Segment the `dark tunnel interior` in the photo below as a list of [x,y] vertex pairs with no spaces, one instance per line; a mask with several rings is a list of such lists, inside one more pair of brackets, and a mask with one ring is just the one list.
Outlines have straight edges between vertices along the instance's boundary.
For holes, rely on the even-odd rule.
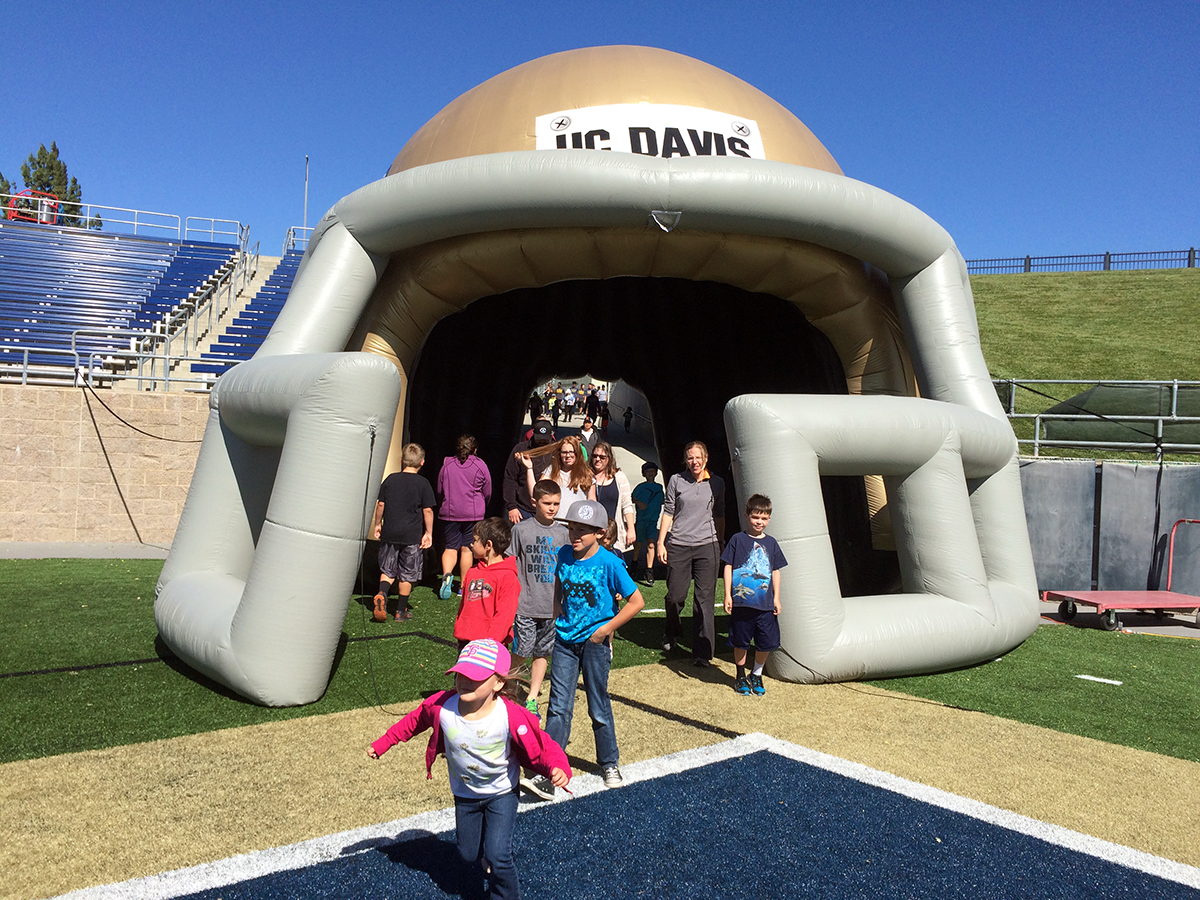
[[[709,470],[727,480],[726,534],[739,529],[738,502],[732,486],[729,450],[722,418],[725,404],[731,397],[750,392],[805,393],[847,393],[843,368],[829,340],[790,302],[770,295],[749,292],[723,284],[668,278],[623,278],[566,282],[483,298],[437,324],[421,350],[407,398],[406,439],[422,443],[428,456],[424,474],[434,483],[442,458],[453,453],[457,437],[465,431],[478,437],[479,453],[494,475],[491,515],[503,515],[500,479],[509,453],[528,427],[521,424],[530,389],[557,375],[586,372],[605,382],[622,380],[643,393],[650,405],[663,482],[682,467],[684,445],[701,439],[710,448]],[[899,577],[895,553],[872,550],[865,490],[860,477],[825,477],[821,481],[843,595],[882,593],[897,588]],[[641,476],[629,473],[635,485]]]

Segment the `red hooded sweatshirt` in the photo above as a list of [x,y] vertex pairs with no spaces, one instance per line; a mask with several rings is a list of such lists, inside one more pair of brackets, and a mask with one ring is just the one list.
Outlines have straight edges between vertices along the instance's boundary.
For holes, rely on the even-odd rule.
[[520,583],[515,557],[506,557],[490,566],[479,560],[469,570],[465,579],[454,629],[455,638],[466,641],[489,638],[505,644],[509,643],[520,594]]

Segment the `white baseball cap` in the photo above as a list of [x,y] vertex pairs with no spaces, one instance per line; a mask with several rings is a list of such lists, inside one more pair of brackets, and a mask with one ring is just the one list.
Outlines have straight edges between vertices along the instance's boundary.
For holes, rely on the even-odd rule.
[[565,514],[557,517],[557,521],[576,523],[600,529],[606,529],[608,525],[608,515],[601,502],[590,500],[580,500],[573,503]]

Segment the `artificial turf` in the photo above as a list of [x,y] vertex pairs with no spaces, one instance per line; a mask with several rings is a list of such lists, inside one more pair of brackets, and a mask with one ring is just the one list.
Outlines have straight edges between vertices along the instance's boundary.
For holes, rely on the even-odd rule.
[[[377,624],[369,618],[370,596],[357,595],[349,607],[329,689],[317,703],[298,708],[270,709],[254,705],[181,666],[157,640],[152,611],[153,590],[162,562],[139,560],[0,560],[0,762],[99,748],[377,705],[404,712],[404,705],[448,684],[444,673],[456,657],[452,629],[456,602],[438,600],[432,588],[418,586],[413,593],[414,619]],[[1200,665],[1200,642],[1048,625],[1000,661],[956,672],[875,682],[880,687],[1031,724],[1200,762],[1200,716],[1195,701],[1195,674]],[[615,668],[661,660],[662,615],[643,614],[624,627],[614,646]],[[662,607],[665,585],[642,589],[649,609]],[[1121,686],[1079,680],[1077,673],[1123,681]],[[725,617],[718,615],[718,646],[724,648]],[[287,627],[286,610],[281,610],[281,627]]]
[[[1200,669],[1200,641],[1135,633],[1112,632],[1046,623],[1022,645],[992,663],[952,672],[872,682],[878,686],[955,706],[1112,743],[1200,762],[1200,711],[1197,707],[1197,673]],[[1120,685],[1081,679],[1077,675],[1120,681]]]
[[[455,662],[457,644],[452,637],[456,600],[440,601],[431,587],[417,586],[412,594],[413,620],[375,623],[370,616],[371,596],[356,595],[348,610],[329,688],[320,700],[306,707],[273,709],[256,706],[184,667],[158,640],[151,607],[161,560],[0,560],[0,762],[93,749],[370,706],[406,703],[449,685],[444,671]],[[662,620],[650,616],[627,627],[614,645],[614,666],[621,667],[659,660]],[[661,607],[665,584],[643,589],[648,606]],[[287,627],[287,609],[280,609],[280,627]]]

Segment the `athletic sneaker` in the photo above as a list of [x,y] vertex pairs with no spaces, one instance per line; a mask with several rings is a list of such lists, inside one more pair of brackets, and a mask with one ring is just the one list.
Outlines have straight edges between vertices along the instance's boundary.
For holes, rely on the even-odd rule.
[[748,676],[753,694],[757,696],[761,696],[765,694],[765,687],[764,687],[761,675],[756,675],[752,674]]
[[536,716],[538,713],[538,703],[536,697],[530,696],[525,703],[525,708]]
[[522,777],[520,780],[520,785],[535,796],[543,800],[553,800],[555,796],[555,787],[549,778],[539,776],[535,778]]
[[744,676],[736,679],[734,687],[735,691],[739,694],[749,696],[752,692],[752,688],[747,676]]
[[414,617],[411,608],[404,608],[406,609],[396,611],[394,616],[395,620],[410,620]]
[[669,652],[674,649],[676,644],[674,639],[669,637],[664,637],[662,644],[662,648],[664,652]]
[[606,788],[615,788],[620,787],[623,783],[623,779],[618,767],[616,765],[604,766],[602,770],[603,783]]
[[381,593],[377,593],[374,597],[374,608],[373,617],[376,622],[385,622],[387,619],[386,604],[386,599],[385,595]]
[[442,600],[449,600],[452,594],[453,582],[453,574],[443,576],[441,585],[439,589],[439,598]]

